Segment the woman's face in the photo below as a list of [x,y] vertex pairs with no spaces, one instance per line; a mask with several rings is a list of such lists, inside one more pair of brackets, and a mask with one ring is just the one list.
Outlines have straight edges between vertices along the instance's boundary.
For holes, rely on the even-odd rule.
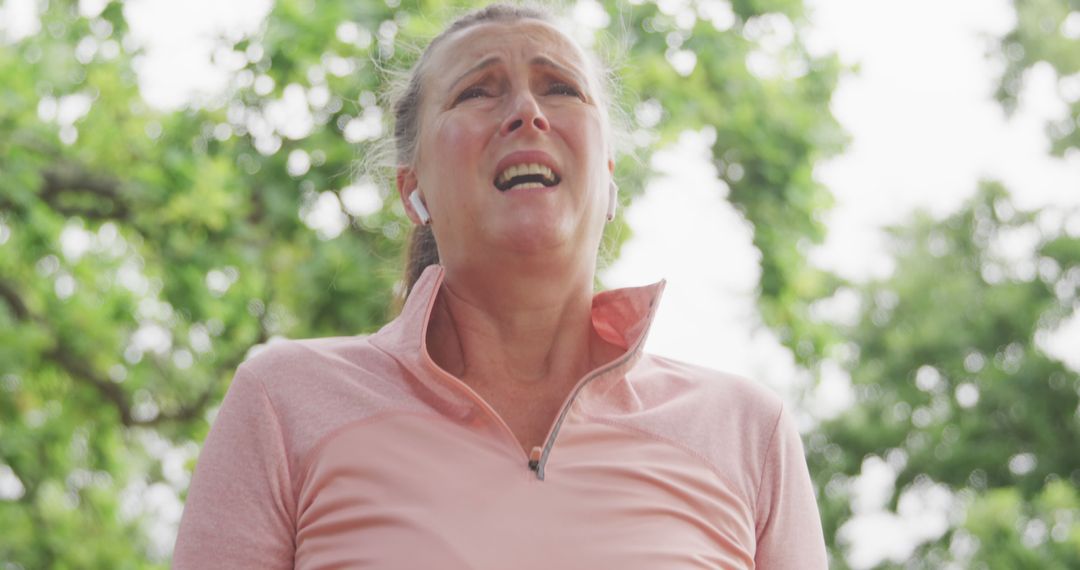
[[431,56],[423,84],[418,143],[414,166],[399,170],[399,186],[405,199],[418,186],[432,218],[432,227],[443,263],[475,264],[499,252],[568,254],[595,258],[609,201],[609,183],[613,165],[606,140],[605,117],[587,60],[572,41],[548,24],[530,19],[507,23],[484,23],[447,37]]

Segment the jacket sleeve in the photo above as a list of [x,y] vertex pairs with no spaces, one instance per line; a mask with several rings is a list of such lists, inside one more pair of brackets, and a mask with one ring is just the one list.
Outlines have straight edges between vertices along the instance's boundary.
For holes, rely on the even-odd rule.
[[782,407],[769,442],[765,458],[755,511],[756,515],[757,549],[755,556],[756,567],[762,570],[798,569],[803,570],[827,569],[827,558],[820,518],[799,432],[791,415]]
[[173,568],[177,570],[196,569],[263,569],[292,568],[295,545],[295,507],[285,447],[278,417],[263,384],[240,365],[201,451],[190,486],[173,555]]

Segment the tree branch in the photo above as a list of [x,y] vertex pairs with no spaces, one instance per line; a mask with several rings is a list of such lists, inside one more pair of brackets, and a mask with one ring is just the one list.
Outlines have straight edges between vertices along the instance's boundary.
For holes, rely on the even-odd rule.
[[[214,393],[217,382],[215,380],[193,401],[168,414],[158,414],[155,418],[144,421],[136,421],[135,425],[146,426],[152,426],[167,422],[182,421],[189,421],[204,413]],[[252,342],[252,346],[265,343],[269,338],[268,332],[265,326],[264,319],[259,319],[258,337]],[[226,370],[234,370],[243,362],[244,354],[240,353],[238,357],[223,363],[222,368]]]
[[0,280],[0,296],[9,306],[17,321],[25,321],[30,319],[30,313],[25,304],[11,285],[9,285],[6,281]]
[[[169,413],[160,413],[150,420],[140,420],[134,417],[132,405],[125,390],[119,385],[111,381],[91,368],[86,360],[78,357],[66,346],[61,337],[52,329],[52,336],[56,344],[46,352],[45,356],[63,368],[74,380],[91,386],[119,412],[121,424],[127,427],[140,426],[156,426],[164,423],[190,421],[204,412],[214,394],[216,382],[207,387],[196,399]],[[7,303],[16,319],[23,323],[34,322],[49,327],[49,323],[44,319],[30,312],[16,290],[7,282],[0,280],[0,297]],[[260,335],[265,337],[264,327],[260,327]]]
[[[43,182],[40,195],[54,210],[65,215],[77,215],[91,219],[125,219],[129,217],[130,208],[121,196],[121,182],[115,179],[92,174],[81,167],[63,163],[53,165],[42,172]],[[92,206],[85,204],[75,203],[70,199],[80,194],[87,194],[97,198]]]
[[217,382],[214,382],[193,401],[182,406],[178,409],[169,413],[159,413],[154,418],[147,420],[135,420],[133,424],[125,424],[128,425],[136,425],[144,427],[150,427],[165,423],[190,421],[203,414],[209,404],[214,392],[214,386]]
[[62,346],[62,343],[58,340],[57,345],[48,352],[47,356],[67,371],[75,380],[84,382],[92,386],[107,400],[113,404],[120,414],[121,423],[126,426],[131,426],[139,423],[132,417],[131,406],[127,399],[127,395],[120,386],[98,375],[95,371],[91,370],[84,360],[76,358]]

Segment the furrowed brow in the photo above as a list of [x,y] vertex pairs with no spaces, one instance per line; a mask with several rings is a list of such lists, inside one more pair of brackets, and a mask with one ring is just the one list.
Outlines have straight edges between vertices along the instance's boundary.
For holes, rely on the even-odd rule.
[[475,73],[481,70],[492,66],[500,62],[500,58],[497,56],[489,56],[471,67],[463,73],[453,82],[448,90],[449,92],[453,92],[461,81]]
[[587,88],[588,86],[583,77],[574,69],[558,63],[545,56],[536,56],[529,62],[533,65],[549,68],[569,76],[583,88]]

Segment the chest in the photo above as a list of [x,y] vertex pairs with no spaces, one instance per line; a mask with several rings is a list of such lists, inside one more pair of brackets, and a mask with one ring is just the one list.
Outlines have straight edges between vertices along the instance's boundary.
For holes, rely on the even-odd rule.
[[523,451],[527,454],[535,447],[542,447],[563,406],[566,396],[564,392],[553,393],[547,396],[539,396],[534,393],[517,394],[510,392],[481,391],[480,395],[515,437]]
[[752,511],[740,490],[729,486],[715,472],[677,447],[609,426],[570,421],[562,429],[542,482],[527,468],[523,450],[479,425],[442,423],[417,415],[400,415],[364,424],[338,434],[323,447],[302,476],[298,496],[296,568],[441,568],[449,570],[585,568],[656,569],[752,568],[755,541]]

